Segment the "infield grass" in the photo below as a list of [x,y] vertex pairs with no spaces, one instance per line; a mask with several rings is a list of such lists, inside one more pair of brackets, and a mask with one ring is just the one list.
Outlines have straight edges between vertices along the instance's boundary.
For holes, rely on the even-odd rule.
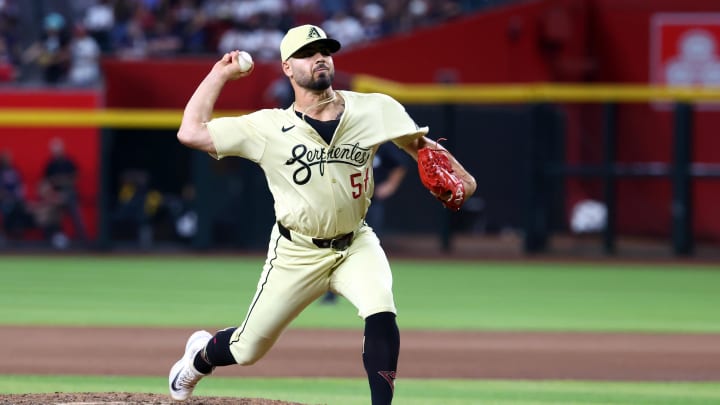
[[[681,265],[561,264],[541,262],[507,263],[485,262],[392,261],[399,325],[404,329],[684,332],[720,332],[720,270],[711,266]],[[262,258],[254,257],[53,257],[0,257],[0,324],[76,325],[85,326],[214,326],[218,328],[241,323],[254,292],[262,264]],[[362,323],[349,303],[342,299],[337,306],[312,305],[290,326],[309,328],[362,328]]]

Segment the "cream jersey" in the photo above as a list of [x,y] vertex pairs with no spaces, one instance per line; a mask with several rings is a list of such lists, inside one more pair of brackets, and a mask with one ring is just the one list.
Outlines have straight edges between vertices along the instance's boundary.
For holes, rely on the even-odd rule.
[[206,123],[219,159],[230,156],[242,157],[257,163],[263,170],[273,197],[276,219],[286,227],[302,234],[318,238],[332,238],[355,230],[365,215],[374,190],[372,167],[373,157],[379,145],[388,141],[398,142],[403,138],[416,138],[428,133],[428,127],[418,127],[401,104],[389,96],[375,93],[367,94],[348,91],[336,91],[345,100],[345,108],[330,144],[326,143],[314,129],[294,113],[294,105],[287,109],[264,109],[243,116],[217,118]]

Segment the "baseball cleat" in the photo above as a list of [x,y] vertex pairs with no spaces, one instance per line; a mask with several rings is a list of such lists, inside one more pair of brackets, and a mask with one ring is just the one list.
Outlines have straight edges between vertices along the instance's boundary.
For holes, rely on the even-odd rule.
[[212,336],[209,332],[203,330],[194,332],[187,341],[183,357],[174,364],[170,371],[169,378],[169,384],[170,394],[173,400],[179,401],[183,401],[190,397],[197,383],[206,375],[199,372],[193,366],[194,359],[197,353],[203,349]]

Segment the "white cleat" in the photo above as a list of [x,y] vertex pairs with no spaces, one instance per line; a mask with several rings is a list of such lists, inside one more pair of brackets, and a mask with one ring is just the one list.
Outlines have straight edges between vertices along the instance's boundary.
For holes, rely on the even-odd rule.
[[198,352],[203,349],[212,336],[209,332],[203,330],[194,332],[187,341],[183,357],[174,364],[170,371],[169,378],[169,386],[171,398],[177,401],[183,401],[190,397],[197,383],[206,375],[199,372],[194,368],[193,363],[195,357]]

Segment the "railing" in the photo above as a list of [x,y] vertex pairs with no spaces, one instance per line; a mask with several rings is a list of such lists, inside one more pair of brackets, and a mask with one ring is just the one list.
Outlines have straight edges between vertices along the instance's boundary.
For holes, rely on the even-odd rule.
[[[672,242],[674,254],[687,255],[693,253],[694,243],[691,223],[692,219],[691,179],[695,177],[710,178],[720,178],[720,164],[696,164],[691,161],[691,150],[693,127],[693,105],[699,102],[720,101],[720,88],[689,87],[625,84],[550,84],[480,85],[410,85],[359,75],[353,81],[354,90],[365,92],[382,92],[390,95],[402,102],[421,104],[464,104],[531,103],[540,106],[551,103],[603,103],[603,163],[599,165],[570,165],[543,161],[543,153],[532,154],[538,161],[533,164],[538,170],[529,183],[529,196],[523,246],[528,253],[546,249],[549,231],[544,210],[545,197],[542,187],[547,177],[594,177],[603,179],[603,198],[609,216],[603,232],[603,248],[606,253],[615,252],[616,178],[621,177],[666,177],[672,180]],[[616,162],[616,135],[617,103],[662,103],[673,106],[674,120],[673,164],[652,163],[639,164],[622,164]],[[450,248],[450,236],[447,231],[441,236],[444,247]]]
[[[720,88],[679,87],[609,84],[567,84],[461,85],[449,84],[437,85],[419,84],[415,85],[403,84],[363,75],[355,75],[351,89],[362,92],[383,92],[404,103],[419,104],[436,104],[448,106],[459,104],[499,104],[516,103],[542,105],[558,103],[598,103],[603,105],[604,112],[603,147],[603,163],[599,165],[571,165],[545,162],[539,152],[534,166],[540,169],[529,184],[530,192],[524,246],[527,252],[542,251],[546,247],[549,230],[542,219],[543,193],[540,186],[547,178],[568,177],[594,177],[603,179],[605,203],[608,209],[608,222],[603,234],[603,247],[609,254],[615,250],[615,182],[618,177],[666,177],[672,180],[672,236],[674,253],[681,255],[689,254],[693,251],[691,188],[692,177],[720,178],[720,165],[691,163],[690,150],[693,128],[693,107],[697,102],[720,101]],[[672,164],[623,164],[615,162],[617,103],[664,103],[672,107],[674,115],[674,151]],[[31,127],[90,127],[113,128],[172,129],[179,127],[182,116],[182,110],[103,109],[99,110],[75,109],[22,109],[0,108],[0,126]],[[451,235],[447,226],[442,233],[442,245],[449,249]],[[242,115],[246,111],[217,111],[215,115]],[[106,175],[109,168],[100,168]]]

